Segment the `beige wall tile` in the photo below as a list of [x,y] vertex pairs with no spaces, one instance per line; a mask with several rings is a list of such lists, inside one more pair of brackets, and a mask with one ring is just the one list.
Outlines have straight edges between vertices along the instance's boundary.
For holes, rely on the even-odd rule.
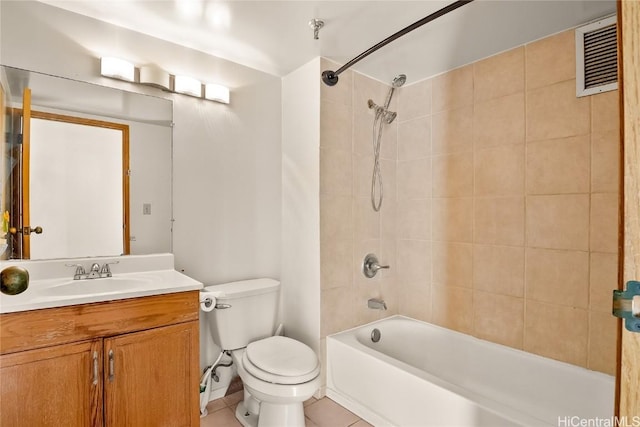
[[473,104],[473,69],[471,65],[468,65],[437,76],[432,79],[432,102],[433,112],[437,112],[445,110],[453,109]]
[[459,243],[433,242],[432,247],[432,272],[433,276],[432,283],[436,285],[445,286],[454,286],[466,288],[471,288],[473,283],[472,279],[473,273],[473,245],[469,243]]
[[500,145],[523,144],[525,139],[525,94],[521,92],[506,96],[475,104],[473,114],[473,140],[476,149],[481,148],[486,148]]
[[[374,118],[373,112],[369,111],[364,112],[356,110],[353,115],[353,140],[352,145],[354,154],[365,156],[373,156],[372,141],[372,129]],[[382,139],[385,139],[384,131]]]
[[436,198],[432,199],[432,239],[436,241],[472,242],[473,210],[473,198],[466,198]]
[[350,239],[335,239],[331,240],[322,240],[320,249],[321,259],[320,271],[321,279],[321,289],[330,289],[340,287],[351,286],[353,281],[353,261],[352,257],[353,251],[353,241]]
[[396,216],[397,220],[396,230],[398,239],[406,239],[431,240],[431,199],[398,199]]
[[615,130],[613,131],[595,132],[591,134],[591,192],[612,192],[617,193],[619,190],[620,160],[621,156],[621,148],[619,131]]
[[397,184],[397,198],[426,198],[431,197],[431,158],[424,158],[422,159],[398,162],[396,174]]
[[526,304],[524,350],[547,357],[576,365],[585,367],[587,363],[588,323],[588,311],[583,309],[562,306],[527,300]]
[[474,98],[475,102],[486,100],[524,91],[524,80],[525,76],[524,69],[524,47],[519,47],[474,63],[473,65],[474,75]]
[[459,153],[432,157],[432,193],[434,197],[452,197],[473,196],[473,175],[471,172],[473,169],[473,152]]
[[486,196],[520,196],[524,194],[524,178],[525,148],[522,144],[513,146],[503,146],[492,148],[479,150],[475,151],[474,168],[475,195]]
[[[395,162],[397,159],[397,143],[398,127],[398,123],[399,122],[395,121],[390,124],[385,124],[383,128],[383,133],[380,144],[380,159],[386,159],[391,160]],[[373,148],[371,148],[371,149],[373,153]]]
[[473,291],[473,309],[474,315],[473,319],[474,331],[474,335],[482,339],[516,348],[521,349],[523,345],[524,327],[524,300],[520,298],[477,291]]
[[[395,160],[385,159],[380,159],[380,171],[382,179],[383,189],[383,205],[392,203],[397,197],[397,163]],[[373,171],[373,159],[370,166],[371,168],[371,174]]]
[[[361,155],[369,155],[373,156],[373,135],[374,115],[371,111],[363,112],[356,110],[354,117],[353,149],[354,153]],[[395,121],[391,124],[385,124],[383,127],[380,149],[380,158],[396,160],[397,156],[397,124]],[[376,129],[376,138],[378,132]]]
[[426,283],[419,286],[410,286],[406,284],[402,287],[398,297],[399,301],[399,312],[404,315],[420,320],[428,322],[432,321],[432,315],[431,286]]
[[432,154],[445,154],[466,151],[471,151],[473,147],[473,107],[469,106],[453,110],[449,110],[432,115]]
[[374,158],[372,154],[363,155],[359,154],[352,154],[353,168],[353,193],[354,197],[369,197],[371,192],[371,183],[373,170]]
[[523,197],[484,197],[475,199],[474,210],[474,242],[477,243],[503,245],[514,245],[518,246],[524,244],[524,222],[525,210]]
[[498,246],[478,245],[474,245],[473,264],[473,285],[474,289],[508,296],[521,297],[524,295],[524,285],[525,263],[524,248],[516,246]]
[[419,240],[397,240],[397,279],[403,288],[407,286],[420,287],[425,286],[431,283],[431,274],[432,270],[431,263],[431,246],[429,241]]
[[353,235],[352,199],[348,196],[320,195],[320,234],[321,240],[340,239],[351,239]]
[[398,152],[398,161],[404,161],[419,158],[428,157],[431,153],[431,117],[429,116],[398,123],[398,142],[397,146]]
[[526,45],[526,84],[528,89],[540,87],[575,78],[575,35],[574,30],[569,30]]
[[371,203],[370,198],[360,198],[353,198],[354,236],[356,240],[376,239],[380,238],[380,213],[373,210]]
[[612,294],[612,290],[618,289],[618,255],[614,253],[600,253],[592,252],[590,255],[589,309],[611,314]]
[[347,288],[341,288],[321,290],[321,338],[326,336],[355,326],[355,319],[353,307],[354,305],[354,294],[352,286]]
[[320,194],[352,195],[352,163],[351,152],[347,151],[332,149],[323,149],[320,150]]
[[351,106],[324,99],[321,99],[321,105],[320,128],[320,144],[321,148],[329,148],[347,151],[352,151],[352,136],[353,116]]
[[397,213],[398,209],[397,204],[398,202],[394,199],[390,199],[385,196],[380,211],[381,238],[384,240],[395,241],[398,235],[397,228]]
[[431,115],[432,81],[428,79],[406,86],[399,88],[394,95],[398,100],[398,115],[397,119],[401,122],[419,117]]
[[590,184],[590,139],[588,134],[582,136],[534,142],[527,144],[527,194],[548,194],[581,193],[589,192]]
[[597,371],[605,373],[609,375],[615,375],[616,367],[617,327],[617,319],[613,317],[610,313],[589,312],[589,335],[588,368]]
[[526,225],[527,245],[531,247],[579,250],[585,251],[589,249],[589,195],[565,195],[531,196],[527,197]]
[[529,91],[526,98],[526,135],[528,141],[542,140],[588,134],[590,130],[590,101],[588,97],[575,98],[575,80],[563,82]]
[[526,248],[526,295],[529,299],[567,306],[583,308],[588,308],[589,286],[589,252]]
[[614,131],[612,130],[618,131],[620,127],[619,98],[619,90],[615,90],[590,96],[592,111],[592,132]]
[[618,253],[618,195],[610,193],[604,193],[600,194],[591,194],[591,210],[590,247],[592,251]]
[[440,286],[432,285],[432,322],[438,325],[464,333],[471,334],[473,330],[473,295],[471,289],[446,286]]
[[[353,87],[353,70],[347,70],[340,74],[339,79],[340,83],[334,86],[329,86],[324,84],[320,84],[321,90],[321,99],[333,101],[346,105],[352,105]],[[326,58],[321,58],[321,71],[330,69],[335,71],[340,65],[332,61],[327,60]]]

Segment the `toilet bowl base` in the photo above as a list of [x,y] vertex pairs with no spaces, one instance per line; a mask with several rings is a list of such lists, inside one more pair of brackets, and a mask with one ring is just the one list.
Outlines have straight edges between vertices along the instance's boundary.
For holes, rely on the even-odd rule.
[[235,413],[236,419],[245,427],[258,427],[258,415],[249,412],[246,408],[242,400],[237,406]]
[[250,413],[246,408],[243,401],[238,404],[235,414],[237,420],[245,427],[305,427],[304,405],[300,402],[285,404],[277,404],[265,402],[260,402],[260,408],[259,415]]

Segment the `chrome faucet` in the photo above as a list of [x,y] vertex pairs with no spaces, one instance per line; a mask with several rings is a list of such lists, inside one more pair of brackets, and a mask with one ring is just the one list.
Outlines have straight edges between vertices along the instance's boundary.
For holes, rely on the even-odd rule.
[[112,264],[117,264],[120,262],[118,261],[113,261],[115,262],[108,263],[104,263],[100,271],[101,277],[111,277],[112,275],[111,271],[109,266]]
[[100,278],[100,265],[97,263],[93,263],[89,272],[86,278],[89,279]]
[[385,301],[381,299],[377,298],[372,298],[368,300],[368,308],[372,309],[383,310],[387,310],[387,307]]
[[73,278],[74,280],[91,279],[103,278],[108,277],[112,277],[109,265],[119,263],[119,261],[109,263],[105,263],[102,267],[97,263],[93,263],[88,273],[86,271],[84,267],[80,264],[64,264],[68,267],[75,267],[76,269]]

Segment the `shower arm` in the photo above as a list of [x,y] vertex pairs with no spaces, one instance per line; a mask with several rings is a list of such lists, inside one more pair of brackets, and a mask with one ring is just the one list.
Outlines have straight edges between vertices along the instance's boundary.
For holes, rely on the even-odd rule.
[[384,46],[427,23],[436,19],[474,0],[458,0],[441,9],[417,21],[383,40],[349,61],[337,70],[336,71],[326,70],[322,72],[322,79],[325,84],[332,87],[338,83],[338,75],[353,65]]

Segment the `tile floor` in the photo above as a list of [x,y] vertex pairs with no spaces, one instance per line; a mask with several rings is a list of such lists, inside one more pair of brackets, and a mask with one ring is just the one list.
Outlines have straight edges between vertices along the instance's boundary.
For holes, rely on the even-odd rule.
[[[312,398],[305,402],[305,407],[306,427],[373,427],[366,422],[328,398],[320,399]],[[223,398],[212,401],[207,405],[208,416],[201,418],[200,427],[242,427],[235,417],[235,412],[237,404],[242,400],[243,392],[239,391]]]

